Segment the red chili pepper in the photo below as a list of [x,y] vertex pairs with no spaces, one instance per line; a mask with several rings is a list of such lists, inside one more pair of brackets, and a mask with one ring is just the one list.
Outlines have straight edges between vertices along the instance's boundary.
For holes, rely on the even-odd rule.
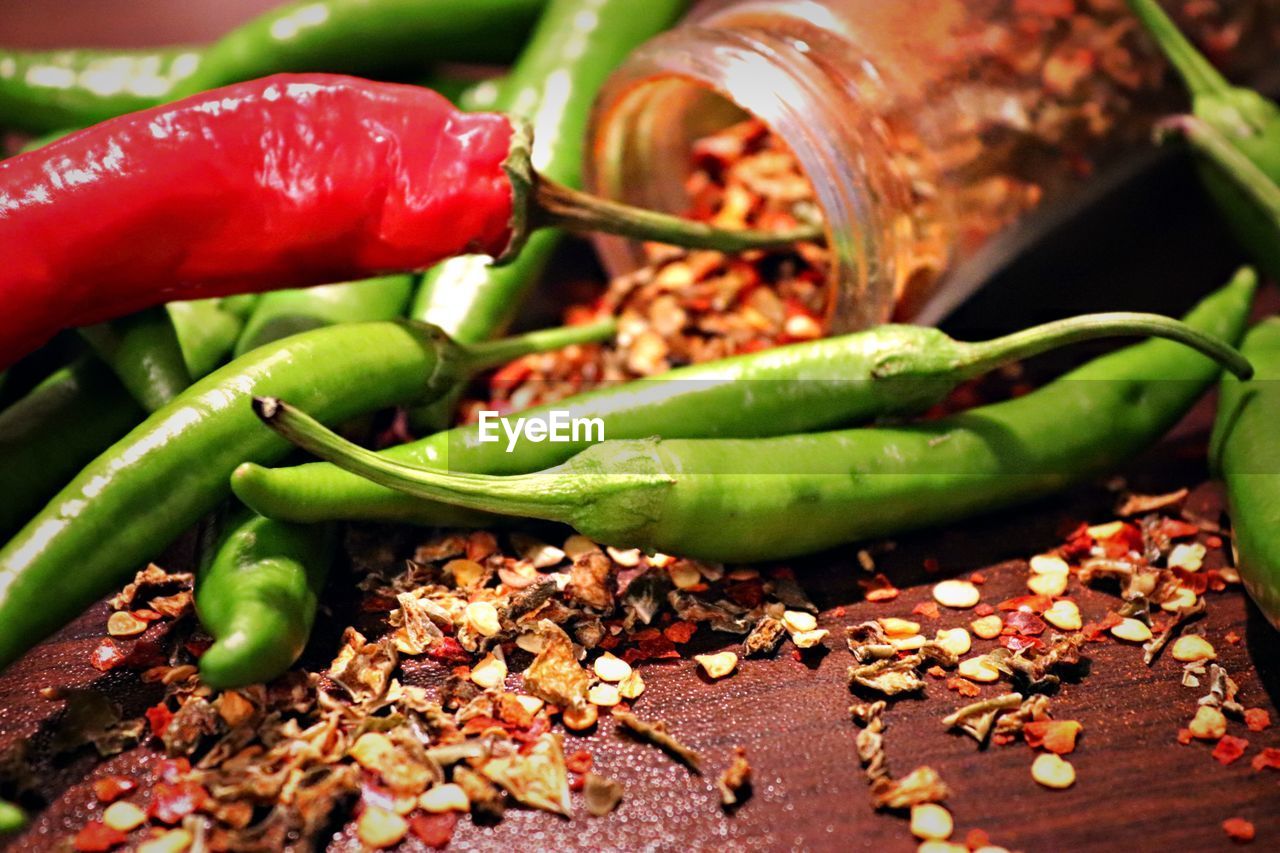
[[106,826],[100,819],[89,822],[78,832],[73,841],[75,850],[85,853],[102,853],[122,844],[128,839],[124,833]]
[[789,232],[727,231],[677,218],[615,205],[536,177],[530,164],[528,134],[502,115],[460,112],[437,94],[421,87],[374,82],[334,74],[279,75],[236,84],[107,121],[0,164],[0,370],[40,345],[62,328],[95,323],[163,302],[361,278],[384,272],[422,269],[457,253],[501,255],[518,247],[532,227],[552,224],[731,251],[815,238],[816,227]]

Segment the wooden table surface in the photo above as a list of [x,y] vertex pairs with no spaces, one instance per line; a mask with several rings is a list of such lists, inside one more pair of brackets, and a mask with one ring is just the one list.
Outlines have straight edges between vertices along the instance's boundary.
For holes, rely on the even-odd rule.
[[[605,818],[589,818],[575,794],[578,816],[571,820],[517,808],[495,827],[459,823],[454,850],[545,849],[907,850],[915,847],[903,818],[873,812],[855,752],[841,627],[880,615],[906,615],[940,577],[985,571],[984,602],[1024,593],[1022,559],[1059,544],[1063,529],[1081,520],[1109,521],[1116,496],[1096,485],[1019,510],[901,538],[877,563],[905,592],[893,603],[862,601],[854,546],[793,564],[802,585],[823,610],[821,624],[832,629],[828,654],[797,661],[786,652],[774,660],[747,660],[735,676],[713,684],[699,677],[691,660],[642,665],[648,689],[636,710],[647,719],[664,718],[683,740],[703,753],[708,774],[696,777],[652,748],[617,736],[610,721],[580,743],[595,755],[596,771],[626,783],[620,809]],[[886,713],[889,768],[899,775],[924,762],[939,770],[950,787],[958,839],[973,827],[987,831],[993,843],[1019,850],[1211,850],[1232,848],[1220,825],[1224,818],[1240,816],[1257,825],[1256,849],[1280,849],[1280,772],[1255,772],[1247,761],[1261,746],[1280,746],[1280,727],[1249,735],[1248,756],[1225,768],[1211,758],[1209,745],[1174,742],[1205,689],[1180,686],[1181,667],[1166,654],[1148,669],[1136,648],[1105,642],[1088,646],[1088,677],[1063,687],[1052,703],[1054,716],[1081,720],[1085,731],[1072,759],[1080,779],[1066,792],[1041,789],[1029,776],[1032,752],[1022,743],[979,750],[971,739],[945,731],[939,718],[966,701],[933,681],[924,700],[900,700]],[[1142,204],[1123,199],[1005,276],[954,321],[960,331],[997,329],[1100,305],[1179,311],[1231,268],[1236,253],[1195,203],[1195,186],[1181,169],[1173,169],[1143,191]],[[62,704],[39,698],[42,686],[94,686],[136,715],[160,695],[129,673],[99,674],[88,665],[88,654],[104,633],[105,606],[100,605],[0,676],[0,751],[24,740],[34,748],[38,793],[48,804],[10,850],[47,850],[86,820],[90,779],[111,772],[145,773],[155,751],[147,745],[102,762],[86,752],[51,760],[46,749]],[[1280,639],[1239,590],[1211,596],[1205,631],[1239,685],[1244,706],[1265,708],[1280,722]],[[1166,442],[1124,472],[1136,489],[1157,491],[1204,482],[1203,444],[1212,409],[1202,404]],[[732,816],[720,811],[713,782],[735,745],[745,745],[755,773],[754,798]],[[1098,618],[1116,603],[1109,593],[1076,590],[1085,618]],[[435,663],[407,664],[406,680],[428,684],[442,675]],[[972,612],[946,612],[926,630],[968,624]],[[702,631],[686,655],[731,643]],[[356,849],[340,829],[332,848]],[[926,557],[938,561],[937,573],[925,572]],[[1243,638],[1236,646],[1224,641],[1229,630]]]

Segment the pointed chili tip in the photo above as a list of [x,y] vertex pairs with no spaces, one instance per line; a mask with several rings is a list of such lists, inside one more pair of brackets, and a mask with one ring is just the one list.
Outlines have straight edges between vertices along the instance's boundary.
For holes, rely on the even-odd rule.
[[283,402],[280,398],[272,397],[254,396],[252,403],[253,410],[258,417],[266,423],[270,424],[273,420],[277,418],[283,406]]

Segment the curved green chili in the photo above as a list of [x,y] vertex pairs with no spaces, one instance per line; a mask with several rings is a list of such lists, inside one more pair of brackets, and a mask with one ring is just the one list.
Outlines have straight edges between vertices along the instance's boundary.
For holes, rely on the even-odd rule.
[[[204,682],[224,689],[274,679],[299,657],[309,636],[319,596],[331,561],[332,528],[290,525],[242,511],[224,529],[221,543],[207,543],[196,584],[195,605],[202,623],[216,641],[198,661]],[[341,322],[362,322],[394,319],[402,315],[410,297],[413,280],[409,275],[265,294],[259,301],[237,346],[248,350],[300,332]]]
[[[607,438],[747,438],[791,434],[923,411],[941,400],[956,384],[1003,364],[1087,337],[1133,333],[1169,335],[1233,364],[1233,370],[1246,367],[1204,339],[1185,335],[1176,321],[1150,315],[1106,314],[1071,318],[983,343],[959,343],[933,328],[894,325],[674,370],[654,379],[610,386],[521,413],[522,418],[545,420],[558,410],[567,418],[599,418]],[[333,519],[370,519],[428,524],[457,523],[457,510],[400,494],[322,462],[270,470],[247,464],[233,474],[233,488],[242,501],[266,515],[293,521]],[[509,449],[504,429],[495,429],[500,441],[484,442],[478,426],[467,426],[383,451],[382,457],[399,463],[486,474],[522,474],[560,464],[591,444],[585,437],[562,443],[521,441]],[[1234,297],[1242,307],[1247,300],[1240,286]]]
[[129,393],[148,411],[156,411],[191,384],[192,378],[171,316],[164,306],[156,306],[116,320],[79,329],[81,334],[97,354],[116,374]]
[[506,62],[519,48],[546,0],[300,0],[268,11],[205,47],[175,47],[134,51],[63,50],[38,52],[0,50],[0,124],[36,132],[83,126],[222,85],[284,71],[368,71],[390,67],[412,56],[427,61]]
[[[473,100],[483,91],[493,91],[484,108],[520,115],[531,121],[534,141],[533,161],[541,174],[572,187],[580,187],[587,121],[594,97],[610,73],[636,47],[674,23],[687,4],[684,0],[647,0],[639,5],[632,0],[552,0],[508,76],[493,90],[473,89]],[[561,233],[546,229],[532,235],[513,260],[497,267],[488,256],[462,256],[437,265],[424,275],[410,313],[411,318],[437,324],[463,343],[486,340],[507,326],[526,292],[542,274],[561,240]],[[451,419],[452,394],[436,406],[413,412],[415,426],[441,428]]]
[[395,275],[352,282],[302,289],[268,292],[261,296],[234,349],[237,357],[261,345],[290,335],[333,324],[393,319],[403,315],[412,292],[413,276]]
[[[299,445],[347,469],[414,496],[477,510],[566,522],[598,542],[726,562],[787,558],[850,542],[949,521],[1043,496],[1105,471],[1154,442],[1176,422],[1220,373],[1217,362],[1178,344],[1155,339],[1096,359],[1030,394],[928,423],[757,439],[612,440],[597,444],[558,466],[535,474],[500,476],[461,473],[404,465],[351,444],[278,399],[255,399],[255,409],[268,424]],[[1202,332],[1236,341],[1243,332],[1257,278],[1248,270],[1191,312],[1185,322]]]
[[[54,373],[0,414],[0,539],[12,534],[87,463],[148,416],[115,376],[98,358],[87,354]],[[223,361],[237,337],[242,321],[218,307],[216,299],[187,303],[174,303],[168,306],[181,336],[185,360],[192,375],[203,376]]]
[[1204,147],[1205,129],[1211,131],[1236,149],[1262,173],[1264,183],[1280,184],[1280,107],[1255,91],[1231,85],[1191,44],[1154,0],[1128,0],[1129,4],[1183,80],[1192,97],[1192,111],[1201,128],[1190,122],[1165,123],[1162,132],[1189,135],[1194,147],[1208,158],[1200,170],[1202,181],[1238,237],[1268,275],[1280,279],[1280,243],[1272,220],[1258,205],[1247,187],[1242,188],[1224,168],[1220,158]]
[[612,323],[550,330],[468,348],[454,344],[440,330],[421,325],[388,322],[339,325],[315,330],[259,348],[197,382],[93,461],[0,551],[0,669],[128,577],[133,570],[226,497],[230,472],[243,461],[271,462],[288,452],[288,443],[258,426],[248,404],[251,396],[266,393],[295,396],[328,422],[335,423],[401,402],[437,395],[467,374],[525,353],[601,339],[612,333]]
[[1280,526],[1280,442],[1277,438],[1277,425],[1280,421],[1280,318],[1273,317],[1258,324],[1246,337],[1241,348],[1257,369],[1253,380],[1245,382],[1225,377],[1222,385],[1210,456],[1217,473],[1226,483],[1238,568],[1244,585],[1267,619],[1280,630],[1280,541],[1276,536]]
[[333,554],[332,528],[285,524],[243,511],[234,517],[213,546],[205,549],[206,559],[196,575],[195,604],[200,621],[216,642],[199,657],[201,679],[216,689],[228,689],[271,680],[286,670],[302,653],[310,634],[318,601]]

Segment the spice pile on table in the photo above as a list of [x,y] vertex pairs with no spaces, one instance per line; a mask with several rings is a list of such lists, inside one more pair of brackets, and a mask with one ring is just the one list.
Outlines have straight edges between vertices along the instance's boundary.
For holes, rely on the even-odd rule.
[[[542,358],[524,358],[496,372],[488,386],[488,399],[465,401],[462,409],[464,421],[473,418],[479,409],[514,411],[554,401],[598,385],[656,375],[669,369],[824,336],[828,331],[828,249],[820,243],[802,242],[782,249],[750,251],[734,255],[708,250],[683,250],[662,244],[645,244],[649,264],[611,281],[594,300],[570,305],[563,313],[567,323],[581,322],[600,315],[617,315],[620,327],[615,340],[598,347],[576,347]],[[803,176],[793,155],[760,121],[747,120],[698,141],[693,148],[693,169],[686,184],[690,199],[689,218],[725,228],[752,228],[764,231],[789,230],[804,222],[821,221],[810,182]]]

